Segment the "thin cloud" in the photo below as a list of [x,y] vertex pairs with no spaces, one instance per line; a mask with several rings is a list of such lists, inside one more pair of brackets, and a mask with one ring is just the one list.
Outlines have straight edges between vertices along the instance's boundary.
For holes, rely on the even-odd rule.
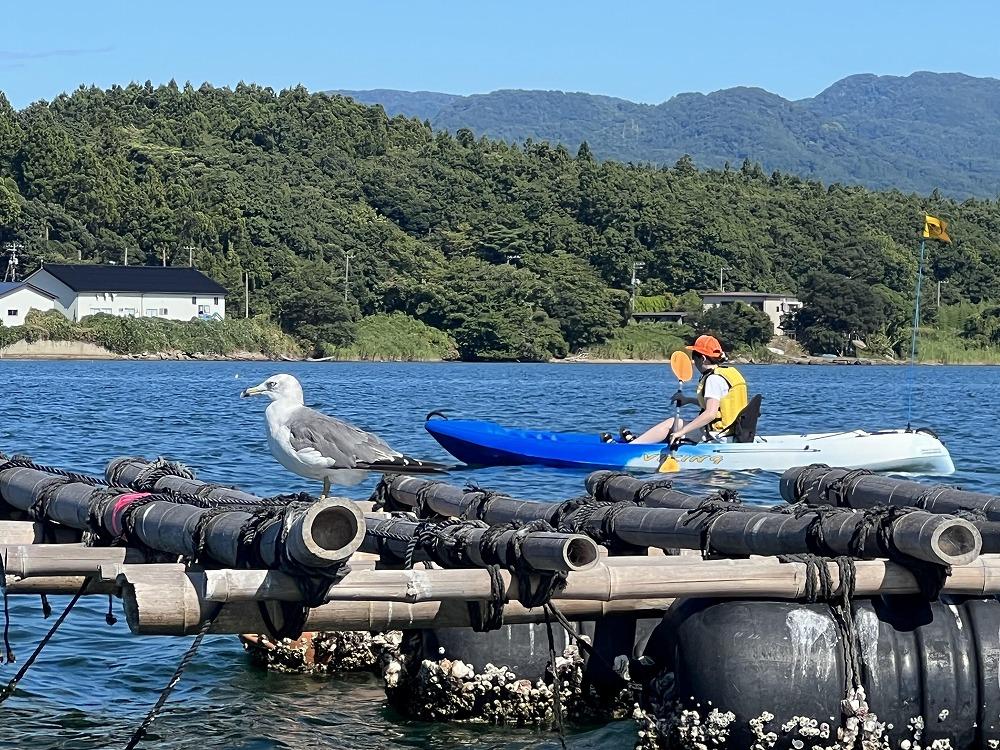
[[107,46],[99,48],[63,49],[55,49],[35,51],[17,51],[0,49],[0,63],[5,67],[13,67],[19,64],[23,65],[25,61],[64,57],[79,57],[110,52],[114,47]]

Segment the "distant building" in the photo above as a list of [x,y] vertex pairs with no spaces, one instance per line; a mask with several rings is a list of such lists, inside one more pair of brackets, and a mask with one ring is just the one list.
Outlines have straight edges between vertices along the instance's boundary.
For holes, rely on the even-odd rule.
[[54,297],[52,309],[56,309],[75,323],[87,316],[100,313],[128,317],[151,317],[175,320],[208,319],[221,319],[225,317],[226,289],[198,270],[188,267],[46,264],[29,276],[26,283]]
[[27,313],[33,309],[42,311],[53,310],[56,296],[27,282],[0,282],[0,324],[6,327],[20,326],[24,324]]
[[706,310],[720,305],[741,302],[766,313],[772,322],[775,335],[781,335],[785,333],[781,326],[783,316],[801,308],[802,304],[797,298],[788,294],[775,294],[752,292],[699,292]]
[[689,313],[685,311],[665,311],[661,312],[636,312],[632,313],[632,318],[637,322],[659,322],[676,324],[680,325],[684,324],[685,320]]

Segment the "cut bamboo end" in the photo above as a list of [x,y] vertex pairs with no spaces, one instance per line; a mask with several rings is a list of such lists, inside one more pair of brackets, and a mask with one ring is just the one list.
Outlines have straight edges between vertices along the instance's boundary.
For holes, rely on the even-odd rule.
[[366,529],[364,516],[360,509],[349,500],[328,498],[311,505],[297,523],[298,533],[290,534],[287,542],[291,556],[302,563],[319,567],[327,566],[347,560],[360,546],[364,539]]
[[570,539],[564,549],[564,557],[565,569],[569,571],[578,571],[591,569],[597,565],[599,560],[599,549],[596,543],[588,537],[577,535]]
[[951,565],[962,565],[970,563],[978,557],[983,543],[980,531],[971,523],[963,519],[955,519],[949,524],[943,524],[933,531],[930,545],[944,563]]

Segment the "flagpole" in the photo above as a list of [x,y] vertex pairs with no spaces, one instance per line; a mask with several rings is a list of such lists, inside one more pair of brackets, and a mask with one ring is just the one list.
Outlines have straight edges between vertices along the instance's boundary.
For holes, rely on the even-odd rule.
[[925,239],[921,239],[919,255],[913,325],[911,339],[911,347],[910,360],[908,368],[907,409],[907,432],[911,431],[912,404],[913,390],[913,376],[915,364],[919,322],[922,278],[922,272],[924,263]]

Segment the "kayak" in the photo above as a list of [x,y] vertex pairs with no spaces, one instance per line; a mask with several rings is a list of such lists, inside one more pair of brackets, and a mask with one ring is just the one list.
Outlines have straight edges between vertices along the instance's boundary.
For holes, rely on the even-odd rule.
[[[947,448],[931,431],[893,429],[870,432],[858,430],[795,435],[757,436],[752,443],[710,442],[680,446],[674,455],[682,470],[697,469],[742,471],[755,470],[782,472],[792,467],[820,463],[836,467],[942,475],[953,474],[955,468]],[[485,466],[538,464],[556,467],[586,469],[623,469],[657,472],[670,451],[665,444],[604,443],[596,433],[557,432],[511,428],[489,421],[441,418],[426,420],[425,427],[441,446],[457,459],[470,465]]]

